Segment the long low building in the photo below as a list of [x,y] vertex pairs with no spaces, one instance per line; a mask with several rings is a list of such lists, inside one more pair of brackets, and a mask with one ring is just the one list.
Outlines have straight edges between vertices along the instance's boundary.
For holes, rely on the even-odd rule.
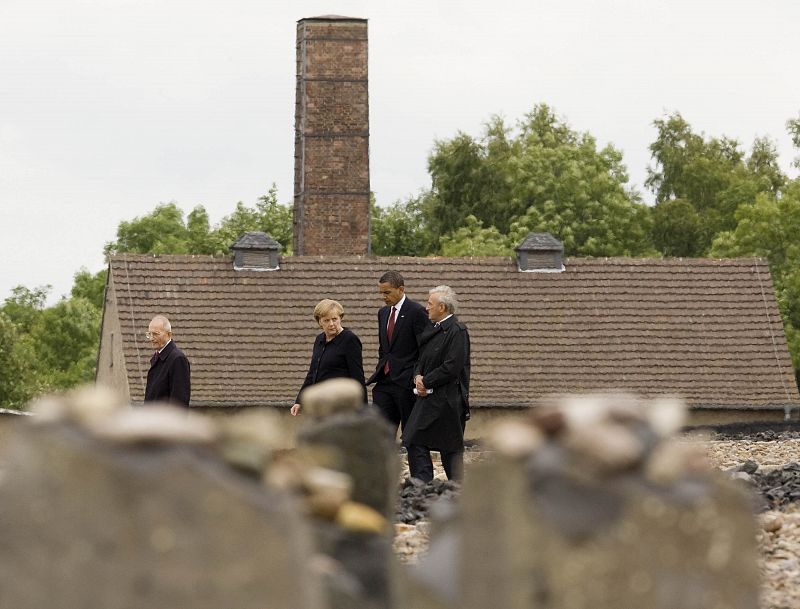
[[460,299],[458,317],[468,325],[472,340],[472,409],[529,408],[554,393],[626,391],[646,396],[667,395],[682,397],[694,409],[788,412],[800,406],[799,396],[767,262],[758,258],[725,259],[587,258],[560,259],[558,248],[540,247],[559,243],[548,235],[531,235],[518,249],[518,257],[441,258],[346,256],[277,256],[277,245],[263,234],[248,233],[228,257],[119,254],[110,260],[96,381],[115,388],[135,403],[142,400],[151,351],[144,334],[153,315],[166,314],[172,321],[175,339],[191,360],[193,408],[289,407],[307,372],[314,337],[320,332],[311,312],[321,298],[334,298],[345,306],[344,324],[362,338],[367,377],[377,361],[378,277],[389,268],[404,274],[408,296],[424,303],[430,288],[443,283],[454,287]]

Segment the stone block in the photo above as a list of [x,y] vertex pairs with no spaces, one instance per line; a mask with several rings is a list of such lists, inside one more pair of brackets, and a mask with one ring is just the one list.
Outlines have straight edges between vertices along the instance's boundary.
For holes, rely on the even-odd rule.
[[325,467],[337,469],[349,475],[353,481],[351,499],[369,506],[390,520],[393,514],[397,497],[397,481],[399,474],[399,463],[393,436],[390,428],[380,416],[370,411],[363,411],[334,415],[314,421],[305,426],[298,434],[298,449],[312,455],[315,449],[324,449],[315,454],[334,454],[331,461],[319,464]]
[[[398,604],[397,570],[398,565],[392,549],[392,527],[388,525],[392,518],[397,497],[397,482],[399,474],[399,464],[392,431],[382,417],[371,411],[362,410],[357,412],[344,412],[317,419],[302,429],[298,436],[298,451],[306,461],[317,462],[320,466],[337,470],[348,475],[352,481],[351,503],[340,507],[335,524],[319,521],[314,526],[317,547],[322,553],[334,559],[353,580],[356,589],[348,594],[329,582],[327,589],[334,609],[386,609],[403,606]],[[354,521],[369,515],[370,512],[382,521],[383,527],[359,526]],[[343,518],[344,509],[349,504],[353,509],[352,518]],[[359,517],[360,507],[368,506],[365,514]],[[334,583],[344,581],[340,576]]]
[[456,605],[468,609],[496,606],[508,609],[612,609],[629,608],[666,609],[757,609],[759,588],[755,523],[748,495],[717,472],[687,467],[681,472],[681,455],[689,454],[685,448],[674,449],[670,474],[655,481],[647,466],[660,451],[652,451],[650,459],[633,466],[628,458],[618,462],[621,469],[613,470],[588,463],[571,442],[563,443],[563,434],[534,446],[529,454],[498,455],[495,461],[473,465],[467,472],[462,497],[463,522],[459,571],[463,597]]
[[320,579],[308,568],[313,546],[310,528],[299,514],[295,499],[243,477],[223,464],[210,450],[186,445],[151,444],[123,445],[101,441],[69,423],[18,427],[7,437],[1,458],[7,465],[0,486],[0,606],[18,609],[57,607],[61,609],[151,609],[165,607],[203,609],[234,607],[238,609],[321,609],[325,607]]
[[533,545],[534,530],[530,508],[530,495],[524,468],[518,463],[487,462],[473,464],[466,472],[461,498],[462,522],[460,552],[457,560],[461,594],[464,609],[474,609],[497,606],[507,609],[535,609],[546,607],[536,599],[542,582],[538,581],[535,558],[541,550]]
[[[400,609],[401,605],[396,602],[401,591],[397,587],[399,565],[393,554],[391,537],[387,535],[380,535],[350,531],[331,524],[319,521],[314,526],[317,547],[321,553],[334,559],[342,568],[342,572],[329,580],[327,590],[332,609]],[[347,581],[349,577],[352,583],[348,591],[342,589],[341,583]]]

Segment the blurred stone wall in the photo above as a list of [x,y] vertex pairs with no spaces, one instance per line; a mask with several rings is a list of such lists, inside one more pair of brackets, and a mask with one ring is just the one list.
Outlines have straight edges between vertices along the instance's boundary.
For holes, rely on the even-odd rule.
[[361,405],[361,387],[346,378],[317,386],[302,414],[307,418],[296,447],[287,445],[286,420],[271,413],[250,411],[229,417],[208,417],[167,406],[131,407],[98,389],[39,400],[31,417],[6,415],[0,455],[0,608],[120,609],[161,607],[263,609],[524,609],[657,609],[758,608],[758,575],[754,517],[749,497],[706,465],[701,449],[673,436],[685,418],[683,405],[673,401],[640,402],[628,396],[572,397],[538,408],[530,418],[499,422],[483,438],[490,457],[467,468],[459,499],[434,509],[430,547],[420,563],[401,566],[393,555],[391,520],[399,488],[398,450],[388,425]]

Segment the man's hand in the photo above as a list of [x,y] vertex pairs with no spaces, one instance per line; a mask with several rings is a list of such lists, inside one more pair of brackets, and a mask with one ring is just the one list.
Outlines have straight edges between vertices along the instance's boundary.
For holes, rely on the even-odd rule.
[[423,375],[417,375],[414,380],[417,393],[420,397],[424,397],[427,393],[427,390],[423,383]]

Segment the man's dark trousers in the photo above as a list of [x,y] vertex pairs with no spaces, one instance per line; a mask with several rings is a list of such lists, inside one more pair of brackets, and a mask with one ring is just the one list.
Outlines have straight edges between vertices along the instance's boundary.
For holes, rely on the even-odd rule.
[[418,337],[430,324],[426,311],[422,306],[406,297],[397,314],[396,322],[390,339],[387,329],[391,307],[385,305],[378,312],[379,357],[375,371],[367,381],[367,385],[374,383],[373,392],[373,404],[396,430],[398,425],[404,426],[416,401],[413,391],[413,371],[418,355]]
[[410,386],[402,386],[383,376],[376,383],[372,391],[373,403],[381,413],[392,425],[395,431],[399,425],[404,427],[417,399]]
[[[408,445],[407,449],[410,475],[419,479],[425,482],[430,482],[433,478],[433,465],[429,448],[418,445]],[[463,475],[463,451],[457,451],[455,452],[440,452],[441,461],[448,480],[461,480]]]

